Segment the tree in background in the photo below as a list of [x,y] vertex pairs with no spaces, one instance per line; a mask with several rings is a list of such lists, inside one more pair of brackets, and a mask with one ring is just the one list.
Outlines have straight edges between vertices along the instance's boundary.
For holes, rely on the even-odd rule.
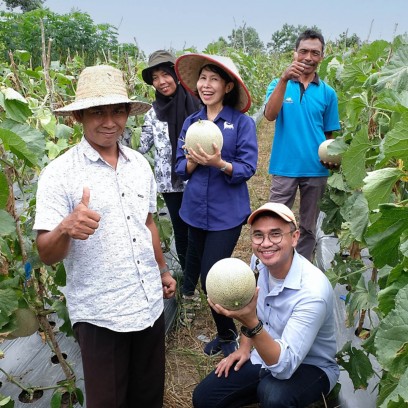
[[231,35],[227,37],[230,41],[230,45],[232,48],[241,50],[245,53],[252,55],[264,51],[264,45],[262,41],[261,41],[257,32],[253,27],[246,27],[246,23],[236,29],[233,29]]
[[309,27],[302,25],[295,26],[285,23],[280,30],[274,32],[271,37],[271,42],[267,42],[267,50],[273,53],[282,53],[292,51],[295,49],[295,44],[296,40],[300,33],[307,29],[311,29],[320,32],[322,31],[316,26]]
[[362,42],[360,38],[354,33],[350,36],[349,36],[347,31],[346,31],[341,34],[340,34],[338,39],[336,40],[336,44],[338,47],[346,49],[347,48],[359,47],[360,46]]
[[6,6],[7,9],[12,10],[19,7],[21,8],[22,12],[26,12],[34,10],[42,7],[44,0],[3,0],[3,2]]
[[8,51],[25,50],[31,54],[32,66],[41,66],[41,21],[43,22],[46,41],[52,39],[51,60],[67,61],[66,59],[77,55],[83,58],[86,65],[94,64],[97,60],[108,61],[112,55],[116,56],[121,52],[126,52],[132,55],[140,55],[136,45],[128,44],[119,48],[117,28],[109,24],[95,24],[89,14],[78,11],[73,11],[67,14],[60,15],[49,10],[41,8],[23,13],[0,12],[1,23],[0,28],[0,60],[8,61]]

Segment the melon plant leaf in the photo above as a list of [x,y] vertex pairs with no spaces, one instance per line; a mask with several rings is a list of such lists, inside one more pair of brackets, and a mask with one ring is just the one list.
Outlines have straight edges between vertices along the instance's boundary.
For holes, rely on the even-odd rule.
[[383,154],[385,159],[398,158],[407,161],[408,159],[408,135],[407,131],[408,127],[408,111],[406,114],[402,115],[400,120],[395,125],[392,130],[387,133],[382,144]]
[[343,346],[342,350],[337,353],[336,357],[339,364],[341,366],[347,371],[352,382],[355,390],[360,389],[366,389],[368,385],[368,381],[374,374],[373,368],[369,359],[365,352],[352,346],[350,341]]
[[0,329],[9,323],[9,318],[14,311],[18,308],[18,298],[17,294],[14,290],[10,288],[0,289]]
[[408,377],[406,372],[400,377],[398,378],[392,375],[388,372],[383,372],[381,380],[380,379],[379,394],[376,406],[382,408],[397,408],[406,407],[408,400],[407,396],[408,384]]
[[404,172],[396,168],[385,168],[377,170],[368,173],[364,180],[363,192],[368,202],[369,208],[372,210],[378,208],[378,204],[393,202],[391,198],[391,192],[395,184],[404,174]]
[[84,401],[84,395],[81,389],[80,388],[76,388],[74,392],[80,405],[82,406]]
[[65,391],[65,389],[57,389],[53,394],[50,403],[50,407],[53,408],[59,408],[61,407],[62,397],[62,393],[66,392]]
[[33,151],[31,151],[27,145],[20,136],[13,132],[9,130],[0,128],[0,138],[3,142],[5,149],[10,151],[14,154],[20,159],[24,160],[31,167],[35,167],[37,164],[37,158]]
[[58,139],[66,139],[68,140],[74,132],[74,130],[68,126],[63,124],[57,124],[56,126],[55,133],[55,137]]
[[42,158],[45,152],[45,140],[44,136],[38,129],[31,127],[27,124],[20,124],[10,120],[7,120],[2,123],[1,127],[10,131],[14,133],[20,137],[27,145],[27,147],[31,153],[35,155],[38,160]]
[[365,61],[362,61],[351,64],[345,64],[344,69],[341,74],[341,79],[343,83],[346,88],[352,88],[358,84],[362,85],[367,79],[371,72],[371,64]]
[[363,242],[363,235],[365,231],[368,224],[369,216],[369,212],[368,205],[367,201],[362,193],[356,190],[348,199],[340,211],[344,219],[349,222],[349,227],[352,234],[354,238],[360,242]]
[[408,89],[408,45],[406,45],[398,48],[395,52],[390,61],[388,65],[384,66],[376,84],[376,88],[379,90],[385,88],[391,88],[397,91],[402,91]]
[[406,242],[402,237],[404,233],[408,228],[408,207],[401,207],[389,204],[390,205],[380,205],[380,217],[368,227],[365,236],[365,240],[375,264],[379,269],[386,265],[396,266],[400,260],[399,251],[399,246]]
[[381,313],[385,316],[395,307],[395,302],[396,296],[399,290],[406,285],[408,285],[408,270],[401,264],[399,264],[389,272],[387,282],[385,287],[378,292],[378,308]]
[[365,279],[364,275],[361,275],[360,279],[355,289],[350,298],[350,300],[347,306],[349,315],[354,315],[355,312],[358,311],[371,309],[377,306],[377,293],[376,286],[374,282],[370,280],[365,285]]
[[403,256],[407,258],[408,260],[408,231],[405,231],[401,236],[401,243],[400,250]]
[[334,172],[328,179],[328,185],[338,190],[343,191],[347,191],[342,175],[338,172]]
[[46,144],[46,148],[48,151],[48,156],[50,160],[54,159],[60,155],[62,151],[66,150],[69,146],[67,140],[63,139],[59,139],[56,144],[52,141],[48,141]]
[[57,313],[58,317],[64,321],[64,322],[59,328],[60,331],[64,333],[68,336],[72,336],[74,335],[71,323],[69,316],[67,306],[66,308],[65,300],[57,300],[52,304],[51,308]]
[[0,209],[0,236],[6,236],[11,234],[15,231],[16,227],[14,218],[10,215],[7,211]]
[[9,189],[7,179],[4,173],[2,171],[0,174],[0,209],[5,209],[6,206],[8,201],[9,193]]
[[366,175],[365,160],[367,151],[371,146],[371,145],[368,139],[368,130],[366,126],[363,126],[354,136],[348,150],[343,154],[342,163],[342,170],[349,188],[360,188],[363,184],[363,180]]
[[407,348],[406,348],[408,336],[408,284],[398,291],[395,301],[395,307],[380,323],[375,340],[375,344],[377,351],[377,358],[380,363],[386,370],[390,370],[395,362],[396,357],[403,357],[408,358]]
[[2,105],[6,113],[7,117],[11,119],[21,123],[25,123],[28,118],[32,115],[32,113],[25,98],[12,88],[4,88],[2,91],[4,98],[2,98]]

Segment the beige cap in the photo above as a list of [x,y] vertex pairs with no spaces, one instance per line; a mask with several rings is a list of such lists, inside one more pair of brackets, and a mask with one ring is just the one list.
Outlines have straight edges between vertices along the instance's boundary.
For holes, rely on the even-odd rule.
[[298,225],[295,217],[292,211],[285,205],[281,203],[272,202],[268,202],[260,207],[256,210],[252,212],[252,213],[249,217],[247,222],[251,225],[254,219],[258,214],[266,212],[272,212],[276,214],[284,220],[288,222],[293,222],[297,230],[298,229]]
[[126,103],[130,105],[130,115],[137,115],[145,113],[151,108],[150,104],[143,102],[129,99],[127,90],[122,71],[111,66],[103,65],[85,67],[79,76],[75,98],[75,101],[62,108],[53,110],[58,115],[69,115],[74,111],[86,109],[93,107],[100,106]]

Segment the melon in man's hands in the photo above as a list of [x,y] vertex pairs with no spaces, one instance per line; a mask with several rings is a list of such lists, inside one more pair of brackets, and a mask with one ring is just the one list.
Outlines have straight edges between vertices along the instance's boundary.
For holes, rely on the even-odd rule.
[[327,139],[319,145],[318,152],[319,157],[322,162],[327,163],[340,164],[341,162],[341,156],[339,155],[330,155],[328,152],[328,146],[335,140],[333,139]]
[[221,131],[217,125],[211,121],[207,120],[199,120],[199,121],[192,123],[189,127],[186,132],[185,139],[185,147],[187,151],[192,148],[198,153],[198,148],[197,144],[199,144],[206,153],[210,155],[214,154],[214,150],[213,143],[215,143],[221,152],[223,144],[223,136]]
[[206,280],[206,288],[208,297],[213,303],[218,304],[229,310],[239,310],[248,304],[254,296],[256,285],[255,275],[249,266],[244,262],[237,258],[224,258],[214,264],[209,271]]

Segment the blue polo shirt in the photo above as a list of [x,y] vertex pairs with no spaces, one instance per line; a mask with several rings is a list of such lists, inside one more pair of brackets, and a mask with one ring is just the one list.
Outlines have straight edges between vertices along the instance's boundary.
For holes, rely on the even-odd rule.
[[[302,91],[300,82],[291,80],[288,81],[282,107],[277,117],[275,125],[275,134],[270,158],[269,173],[274,175],[292,177],[319,177],[328,176],[329,172],[320,162],[318,155],[318,147],[326,138],[324,133],[340,129],[337,97],[334,89],[316,76],[315,80],[310,83],[306,89]],[[274,79],[268,87],[266,97],[267,101],[278,83],[279,79]]]
[[223,144],[221,155],[223,160],[232,163],[233,171],[231,176],[224,173],[215,167],[198,165],[190,175],[186,171],[186,160],[183,148],[186,132],[189,126],[200,119],[207,119],[206,107],[189,116],[185,121],[179,138],[176,163],[176,172],[184,180],[188,180],[183,196],[180,212],[181,218],[188,224],[194,227],[210,231],[219,231],[233,228],[244,223],[251,212],[247,182],[255,173],[257,165],[258,149],[255,123],[252,118],[226,105],[213,122],[220,128],[223,135]]

